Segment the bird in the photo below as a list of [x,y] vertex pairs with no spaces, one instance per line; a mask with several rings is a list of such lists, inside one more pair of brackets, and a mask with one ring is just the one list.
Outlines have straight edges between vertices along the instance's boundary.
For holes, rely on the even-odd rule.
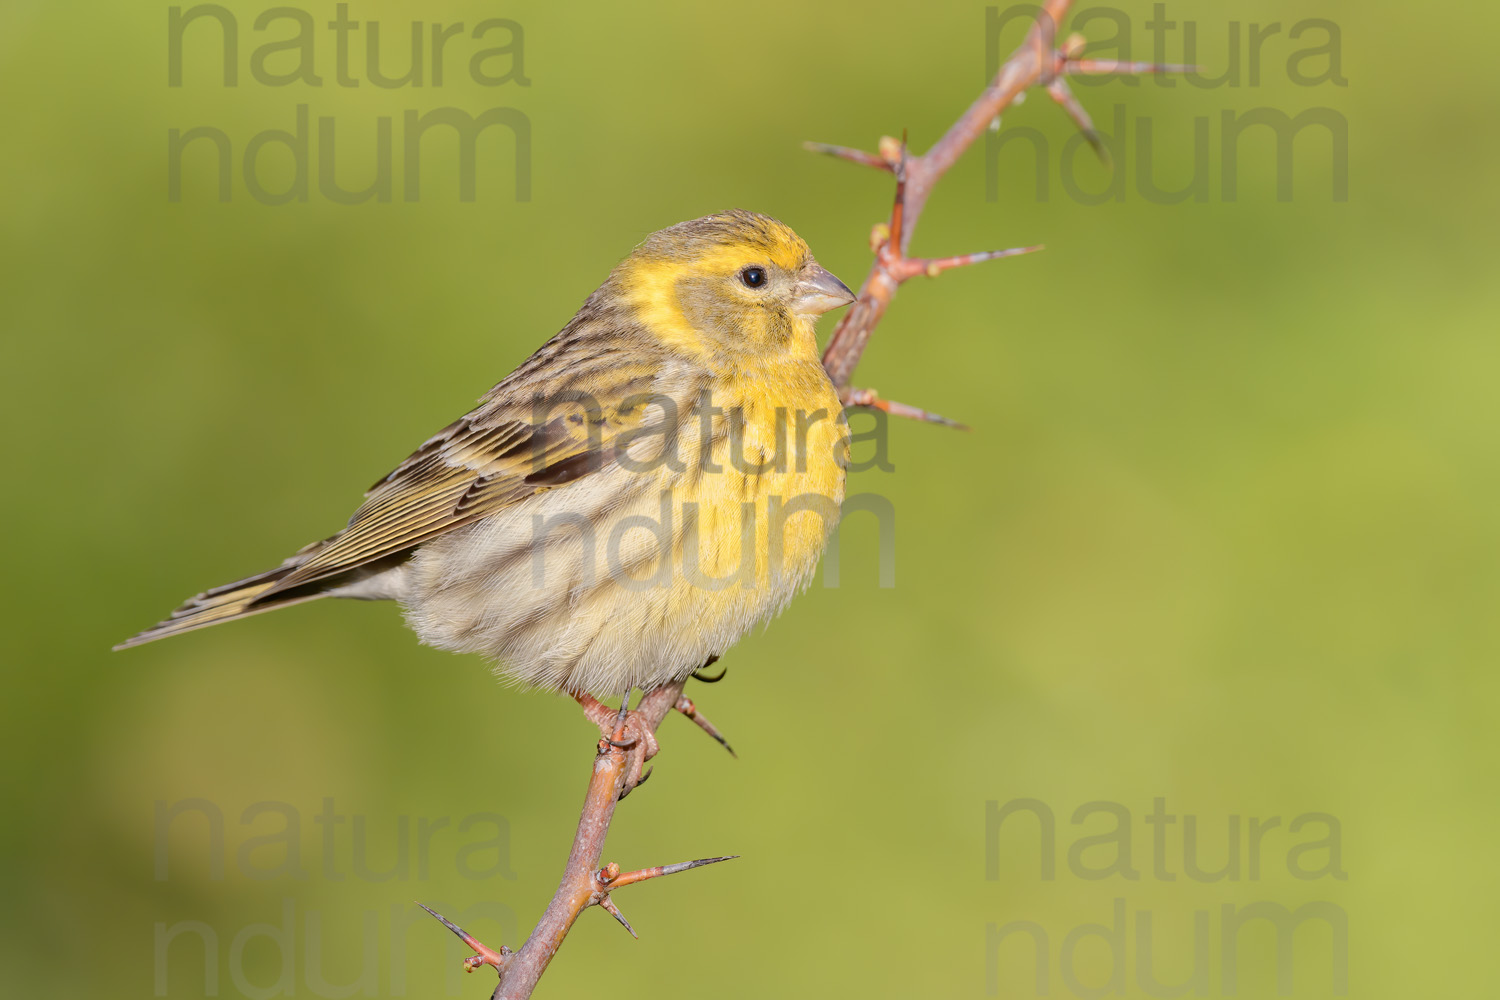
[[850,440],[840,395],[819,362],[814,321],[857,297],[816,261],[806,243],[787,225],[765,214],[733,209],[671,226],[649,235],[617,265],[566,325],[462,416],[437,433],[371,488],[342,531],[302,548],[273,569],[197,594],[159,623],[114,647],[120,649],[326,597],[396,601],[419,641],[448,651],[483,654],[503,681],[574,696],[604,730],[598,697],[622,695],[622,719],[630,691],[684,681],[783,608],[809,581],[840,516]]

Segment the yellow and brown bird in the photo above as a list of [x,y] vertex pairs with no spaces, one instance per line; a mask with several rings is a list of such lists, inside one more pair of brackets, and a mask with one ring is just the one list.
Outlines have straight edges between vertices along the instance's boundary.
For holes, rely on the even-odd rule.
[[423,643],[492,657],[500,676],[544,689],[608,696],[685,679],[779,610],[811,578],[843,500],[848,441],[840,399],[819,362],[813,329],[818,315],[854,300],[849,289],[815,262],[806,244],[786,225],[761,214],[731,211],[671,226],[650,236],[611,273],[566,326],[483,398],[479,406],[438,433],[372,488],[343,531],[303,548],[275,569],[204,592],[118,649],[321,597],[396,600]]

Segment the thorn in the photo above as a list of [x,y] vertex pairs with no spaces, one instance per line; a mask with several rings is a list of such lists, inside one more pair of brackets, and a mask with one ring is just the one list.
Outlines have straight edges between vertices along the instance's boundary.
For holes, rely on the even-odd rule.
[[888,172],[893,170],[892,164],[879,155],[848,147],[814,142],[804,142],[803,147],[806,151],[827,155],[860,165]]
[[943,416],[908,405],[880,398],[874,389],[850,389],[845,395],[844,402],[846,406],[875,408],[894,416],[947,426],[955,429],[967,431],[972,429],[964,424]]
[[897,280],[904,281],[919,275],[934,277],[947,270],[979,263],[1029,254],[1045,249],[1042,244],[1029,247],[980,252],[943,258],[906,258],[896,272]]
[[1065,56],[1063,70],[1066,75],[1158,75],[1174,73],[1200,72],[1201,68],[1195,65],[1169,64],[1157,64],[1146,62],[1131,62],[1118,60],[1070,58]]
[[638,935],[631,925],[611,899],[606,893],[599,899],[598,904],[613,916],[634,938],[638,939]]
[[510,950],[502,945],[498,952],[483,944],[433,909],[418,901],[413,901],[438,920],[477,954],[465,960],[464,965],[465,971],[472,972],[483,965],[489,965],[500,971],[506,965],[511,954]]
[[722,745],[731,755],[737,759],[737,755],[724,737],[710,721],[699,713],[693,701],[685,696],[681,696],[674,705],[674,709],[696,724],[702,730]]
[[438,920],[453,933],[466,943],[473,947],[471,943],[472,937],[455,924],[434,910],[419,901],[414,901],[418,905]]
[[1057,104],[1062,107],[1082,133],[1103,164],[1111,169],[1113,165],[1110,154],[1087,111],[1075,97],[1063,76],[1057,76],[1047,87],[1048,93]]
[[620,873],[616,864],[611,863],[595,873],[596,881],[610,890],[643,881],[667,875],[675,874],[696,868],[737,858],[740,856],[721,856],[683,862],[628,872]]

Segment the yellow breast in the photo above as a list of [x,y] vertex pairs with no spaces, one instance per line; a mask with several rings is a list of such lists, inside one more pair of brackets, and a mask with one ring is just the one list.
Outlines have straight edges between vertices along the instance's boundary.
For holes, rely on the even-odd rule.
[[811,573],[837,521],[844,494],[848,444],[842,406],[816,359],[780,358],[720,378],[711,394],[713,432],[701,452],[701,464],[683,477],[682,497],[696,508],[698,563],[706,577],[723,580],[733,574],[738,585],[776,595],[797,589]]

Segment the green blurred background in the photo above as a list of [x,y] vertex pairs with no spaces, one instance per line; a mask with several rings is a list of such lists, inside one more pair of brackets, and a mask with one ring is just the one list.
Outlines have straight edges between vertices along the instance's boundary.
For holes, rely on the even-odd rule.
[[[1500,492],[1494,122],[1500,98],[1481,52],[1500,15],[1475,6],[1455,25],[1411,4],[1236,2],[1171,4],[1168,15],[1198,23],[1201,64],[1227,68],[1230,22],[1284,25],[1262,48],[1260,86],[1078,88],[1107,131],[1116,105],[1154,122],[1159,184],[1188,179],[1195,118],[1207,120],[1211,197],[1171,206],[1140,196],[1132,135],[1124,201],[1082,205],[1061,188],[1056,157],[1072,126],[1040,93],[1004,122],[1042,131],[1054,149],[1046,200],[1018,142],[989,169],[977,147],[938,188],[914,244],[924,254],[1045,242],[1048,252],[908,285],[877,332],[857,383],[967,421],[972,433],[898,422],[888,428],[893,472],[860,472],[851,489],[889,495],[897,509],[896,586],[880,589],[872,523],[850,522],[839,589],[815,588],[725,659],[727,682],[689,690],[741,752],[734,761],[680,719],[666,722],[655,781],[623,807],[605,855],[629,867],[735,852],[735,862],[619,894],[641,940],[586,912],[541,986],[544,996],[1038,996],[1026,941],[987,948],[987,926],[1030,920],[1047,934],[1050,995],[1076,996],[1058,963],[1068,933],[1128,908],[1122,983],[1136,997],[1144,911],[1155,975],[1175,983],[1191,970],[1195,913],[1209,921],[1209,995],[1223,995],[1222,905],[1331,903],[1347,916],[1349,996],[1454,996],[1477,990],[1494,930]],[[442,87],[392,88],[334,86],[332,5],[312,6],[321,86],[264,87],[249,76],[251,49],[291,29],[253,30],[261,6],[238,3],[240,86],[222,87],[213,24],[188,29],[182,87],[167,87],[167,5],[8,0],[0,14],[5,350],[1,403],[10,433],[6,596],[0,965],[12,996],[203,996],[203,938],[178,936],[158,969],[159,927],[194,921],[214,935],[217,996],[259,996],[283,966],[269,938],[232,944],[249,926],[293,918],[287,965],[298,996],[332,995],[308,971],[382,995],[486,997],[492,976],[458,976],[459,945],[408,901],[432,901],[492,944],[516,944],[554,889],[585,784],[594,736],[569,700],[500,688],[480,661],[418,647],[391,606],[329,601],[115,655],[107,649],[200,589],[264,567],[341,525],[361,491],[559,328],[617,259],[651,229],[734,205],[781,216],[851,285],[868,267],[867,231],[889,208],[890,178],[800,151],[808,138],[864,146],[903,129],[924,149],[975,95],[985,76],[985,4],[424,3],[428,23],[510,18],[524,26],[525,85],[477,86],[464,66],[481,44],[455,37]],[[249,195],[236,162],[230,202],[219,203],[206,142],[185,157],[181,202],[167,199],[167,130],[222,128],[238,157],[256,132],[293,128],[298,103],[336,122],[342,185],[370,182],[377,117],[394,117],[395,199],[346,207],[313,192],[307,202],[268,207]],[[531,200],[514,199],[511,140],[498,128],[480,139],[477,200],[458,200],[451,140],[431,138],[420,201],[401,199],[403,112],[520,108],[533,127]],[[1330,141],[1316,128],[1297,139],[1293,199],[1279,202],[1270,133],[1245,135],[1237,200],[1222,197],[1221,113],[1330,107],[1348,122],[1349,200],[1332,199]],[[1098,799],[1128,810],[1137,878],[1082,879],[1068,868],[1068,846],[1113,824],[1073,810]],[[1289,27],[1312,16],[1340,24],[1345,87],[1288,82]],[[1313,811],[1338,817],[1344,879],[1289,874],[1292,818]],[[1057,815],[1058,877],[1039,878],[1037,833],[1023,816],[988,836],[985,802],[1039,798]],[[1332,996],[1331,932],[1314,923],[1297,932],[1294,996]],[[1238,996],[1276,995],[1274,937],[1262,926],[1238,942]],[[413,6],[360,2],[349,16],[381,21],[388,65],[399,70]],[[156,831],[156,806],[201,796],[224,816],[224,848],[212,851],[201,814]],[[1241,876],[1207,884],[1180,874],[1188,815],[1204,867],[1221,868],[1237,826]],[[251,876],[286,859],[282,814],[242,815],[267,800],[297,816],[304,878]],[[1166,832],[1171,881],[1155,877],[1147,815],[1158,797],[1181,820]],[[1082,984],[1107,985],[1114,958],[1096,937],[1071,955]],[[1275,817],[1255,879],[1246,872],[1249,817]],[[1148,3],[1128,2],[1138,57],[1149,57]],[[1100,190],[1107,173],[1079,156],[1076,182]],[[384,882],[357,875],[357,841],[369,867],[400,874]],[[449,820],[423,852],[416,825]],[[287,180],[270,150],[266,186]],[[315,822],[331,796],[340,825]]]

